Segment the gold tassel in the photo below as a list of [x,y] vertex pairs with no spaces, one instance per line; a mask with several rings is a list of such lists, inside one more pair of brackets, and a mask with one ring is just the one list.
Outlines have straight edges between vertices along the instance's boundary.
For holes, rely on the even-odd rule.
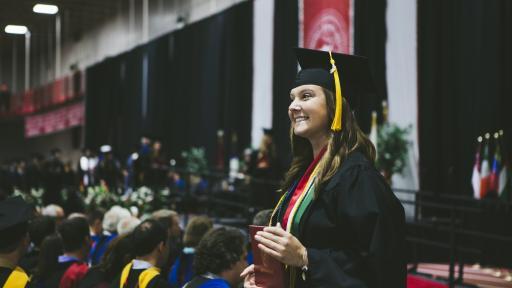
[[334,74],[335,86],[335,91],[336,99],[335,104],[336,106],[335,111],[335,115],[333,121],[331,125],[331,129],[333,132],[337,132],[341,131],[342,123],[342,94],[338,70],[335,64],[335,61],[332,55],[331,51],[329,51],[330,62],[332,66],[332,67],[329,73]]

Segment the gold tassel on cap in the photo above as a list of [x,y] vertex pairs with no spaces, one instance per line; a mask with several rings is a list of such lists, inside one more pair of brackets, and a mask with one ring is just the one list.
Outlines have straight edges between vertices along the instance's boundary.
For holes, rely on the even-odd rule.
[[339,77],[339,73],[337,68],[335,64],[335,61],[332,55],[331,51],[329,51],[330,62],[332,66],[332,67],[329,73],[334,74],[335,86],[335,91],[336,99],[335,104],[336,106],[335,111],[335,115],[333,121],[331,125],[331,129],[333,132],[337,132],[341,131],[342,123],[342,95],[340,82]]

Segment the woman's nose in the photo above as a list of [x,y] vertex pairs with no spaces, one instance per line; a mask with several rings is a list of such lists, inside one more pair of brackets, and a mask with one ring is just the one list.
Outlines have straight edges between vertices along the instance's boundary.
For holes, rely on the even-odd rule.
[[292,102],[289,107],[289,110],[292,111],[299,111],[301,109],[300,105],[296,104],[298,103]]

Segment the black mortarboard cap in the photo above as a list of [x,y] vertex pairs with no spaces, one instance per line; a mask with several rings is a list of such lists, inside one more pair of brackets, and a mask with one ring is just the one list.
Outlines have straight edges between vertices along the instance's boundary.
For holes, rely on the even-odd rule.
[[19,196],[15,197],[5,199],[7,200],[0,201],[0,233],[2,233],[2,237],[0,237],[0,248],[4,248],[14,244],[28,231],[28,222],[33,214],[33,206],[27,203]]
[[[331,53],[338,70],[342,95],[349,103],[351,109],[356,110],[359,108],[360,98],[375,93],[375,86],[371,74],[368,59],[360,56],[337,53]],[[330,73],[331,67],[329,52],[302,48],[294,48],[301,69],[298,73],[293,87],[310,84],[318,85],[335,93],[334,74]]]
[[28,222],[33,214],[33,206],[25,202],[19,195],[15,197],[7,198],[6,200],[0,201],[0,232],[6,229],[19,224],[26,222]]
[[273,136],[273,129],[271,128],[263,128],[263,132],[266,136],[267,135]]

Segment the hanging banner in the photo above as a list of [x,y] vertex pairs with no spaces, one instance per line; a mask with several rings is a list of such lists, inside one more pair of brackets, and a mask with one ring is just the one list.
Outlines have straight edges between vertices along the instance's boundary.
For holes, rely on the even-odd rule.
[[353,28],[351,0],[302,0],[300,10],[301,26],[300,33],[300,43],[302,47],[307,48],[327,51],[329,50],[348,54],[353,52],[352,34]]
[[41,114],[25,117],[25,137],[28,138],[43,135],[60,131],[74,127],[84,125],[84,102],[74,104],[60,108],[56,110]]

